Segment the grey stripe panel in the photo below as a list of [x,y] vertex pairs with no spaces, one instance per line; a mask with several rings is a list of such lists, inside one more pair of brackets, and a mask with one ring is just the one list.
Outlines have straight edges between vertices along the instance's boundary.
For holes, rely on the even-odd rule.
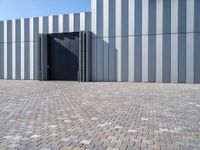
[[142,37],[140,36],[135,36],[135,54],[134,58],[135,56],[134,61],[135,62],[134,65],[135,65],[134,72],[135,72],[134,77],[135,82],[141,82],[142,80]]
[[122,37],[121,40],[122,43],[121,44],[122,48],[121,49],[122,53],[121,51],[121,81],[124,82],[128,82],[128,73],[129,75],[128,70],[129,66],[128,65],[128,61],[129,63],[128,58],[128,37]]
[[109,81],[109,49],[108,38],[104,38],[103,43],[103,63],[104,67],[103,67],[104,69],[103,74],[104,72],[103,77],[103,81]]
[[48,21],[48,17],[43,17],[43,33],[48,33],[48,27],[49,29]]
[[149,34],[156,34],[156,0],[149,0],[149,28],[148,31],[149,29]]
[[12,43],[7,43],[7,79],[12,79]]
[[92,81],[97,81],[97,39],[96,38],[92,38],[92,49],[91,53],[92,59],[92,65],[91,63],[92,67],[91,66],[92,70],[92,72],[91,70],[92,74]]
[[26,42],[24,43],[25,45],[25,50],[24,51],[25,55],[24,53],[25,59],[24,63],[25,62],[24,66],[25,66],[24,70],[25,69],[24,73],[25,71],[25,80],[29,80],[30,78],[30,42]]
[[63,15],[63,32],[69,32],[69,15]]
[[21,42],[21,24],[20,20],[16,20],[16,30],[15,28],[16,34],[15,33],[16,37],[16,39],[15,37],[16,42]]
[[[129,16],[128,11],[128,0],[122,0],[122,15],[121,22],[122,20],[121,27],[122,27],[121,32],[121,36],[128,36],[128,20]],[[128,39],[127,40],[128,42]]]
[[199,16],[200,12],[200,0],[195,0],[194,9],[194,13],[195,11],[194,16],[194,31],[196,32],[200,32],[200,14]]
[[116,58],[115,43],[115,38],[109,38],[109,81],[116,81]]
[[12,42],[12,21],[10,20],[8,21],[7,22],[7,42]]
[[167,33],[171,33],[171,0],[164,0],[163,3],[163,34]]
[[195,74],[194,72],[195,76],[195,83],[200,83],[200,33],[195,33],[194,36],[194,66]]
[[19,80],[21,79],[21,44],[22,43],[18,42],[16,44],[16,79]]
[[58,16],[53,16],[53,33],[58,33]]
[[179,0],[178,9],[178,32],[181,33],[185,33],[186,31],[186,0]]
[[103,62],[103,38],[98,38],[97,41],[97,81],[103,81],[103,73],[104,75],[103,69],[104,71]]
[[148,55],[148,81],[151,82],[156,82],[156,35],[149,35],[148,40],[148,45],[149,47],[148,52],[149,50]]
[[179,34],[178,37],[178,79],[179,83],[185,83],[186,81],[186,35],[184,34]]
[[170,34],[167,34],[163,35],[163,82],[165,83],[169,83],[171,80],[171,38]]
[[115,35],[115,22],[116,18],[115,13],[115,7],[112,6],[115,6],[115,0],[109,0],[109,35],[110,37],[114,37]]
[[103,0],[97,0],[97,17],[96,15],[97,19],[97,36],[99,37],[103,37]]
[[4,22],[2,21],[0,21],[0,43],[4,42]]
[[136,21],[135,26],[135,35],[141,35],[142,33],[142,1],[140,0],[135,0],[135,15],[136,13],[135,18],[135,23]]
[[3,79],[4,77],[4,44],[2,43],[0,43],[0,79]]

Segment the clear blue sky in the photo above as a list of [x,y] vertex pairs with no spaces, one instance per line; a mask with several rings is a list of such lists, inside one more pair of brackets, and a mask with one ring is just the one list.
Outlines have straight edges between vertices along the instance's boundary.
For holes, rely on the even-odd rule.
[[91,11],[91,0],[0,0],[0,20],[5,20],[21,18],[25,18],[41,16],[45,16],[59,14],[71,13],[78,12]]

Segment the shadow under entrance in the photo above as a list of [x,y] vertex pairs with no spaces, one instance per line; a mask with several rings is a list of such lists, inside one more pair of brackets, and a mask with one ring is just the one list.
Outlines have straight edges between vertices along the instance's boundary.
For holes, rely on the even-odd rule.
[[90,79],[90,32],[74,32],[72,33],[61,33],[45,34],[41,34],[39,37],[39,44],[40,57],[39,55],[40,61],[40,79],[43,80],[58,80],[75,81],[79,81],[88,82]]

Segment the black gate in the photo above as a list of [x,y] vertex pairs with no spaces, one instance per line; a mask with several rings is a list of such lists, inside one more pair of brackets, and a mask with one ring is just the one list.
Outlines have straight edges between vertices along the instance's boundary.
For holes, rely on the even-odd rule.
[[75,32],[71,33],[62,33],[44,34],[40,34],[39,38],[40,62],[40,79],[43,80],[57,80],[78,81],[89,81],[90,79],[90,33],[88,32]]

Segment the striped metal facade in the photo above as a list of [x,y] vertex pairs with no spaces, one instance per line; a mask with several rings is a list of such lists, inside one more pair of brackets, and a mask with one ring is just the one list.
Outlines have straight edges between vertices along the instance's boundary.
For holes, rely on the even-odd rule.
[[39,79],[38,65],[39,61],[38,54],[37,42],[39,33],[55,33],[68,32],[87,31],[91,31],[91,12],[85,12],[83,13],[67,14],[63,15],[59,15],[44,17],[32,18],[20,19],[12,20],[0,21],[0,79],[6,79],[29,80],[35,80]]
[[172,83],[200,83],[200,8],[200,0],[92,0],[92,30],[93,34],[92,41],[92,81],[110,81],[149,82]]

